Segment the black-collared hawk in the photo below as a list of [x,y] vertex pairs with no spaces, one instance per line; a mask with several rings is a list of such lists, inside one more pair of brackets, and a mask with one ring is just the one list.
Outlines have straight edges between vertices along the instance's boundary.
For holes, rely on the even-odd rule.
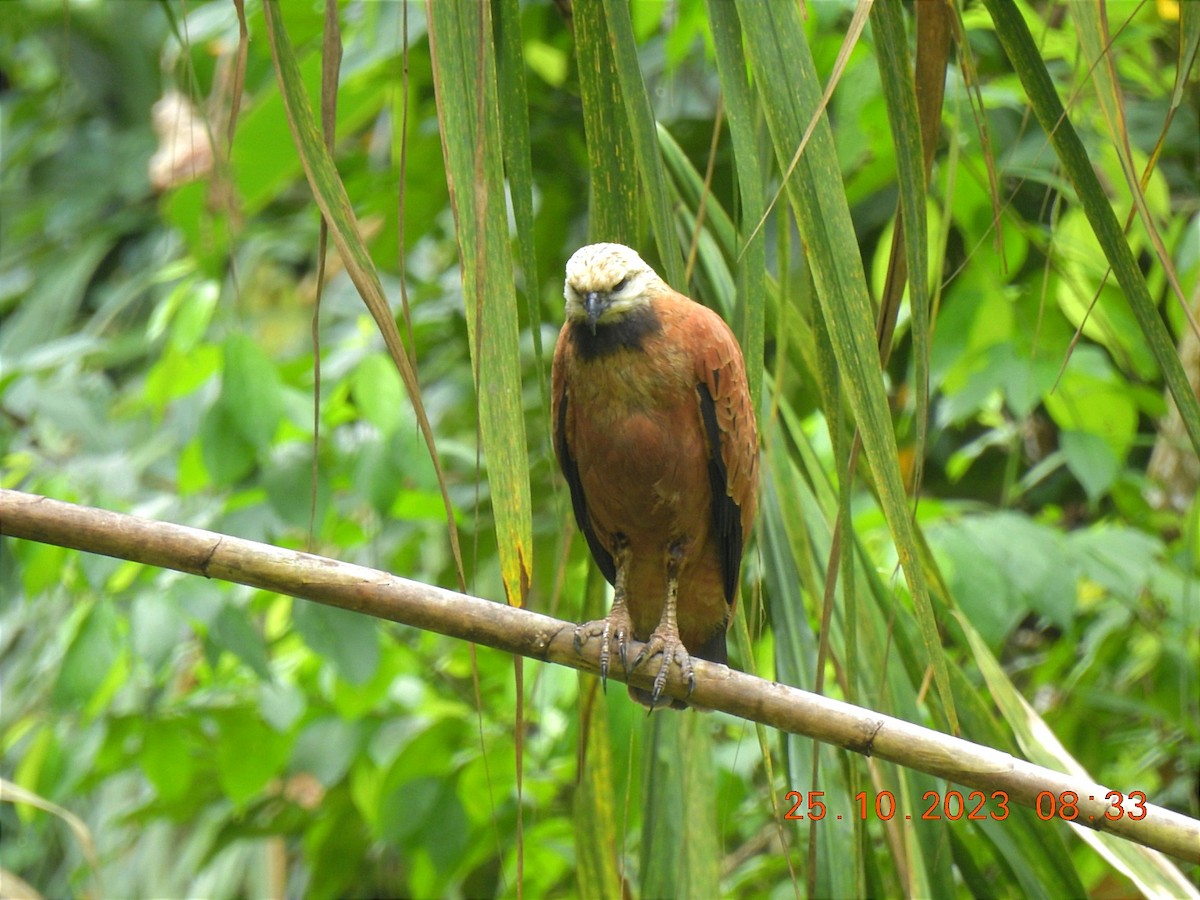
[[[691,692],[695,680],[690,656],[725,663],[726,631],[736,600],[743,549],[755,514],[757,482],[757,430],[741,350],[730,328],[716,313],[671,289],[632,249],[612,242],[579,248],[566,264],[565,319],[555,350],[552,380],[552,415],[556,456],[569,486],[576,521],[600,570],[614,587],[614,603],[607,618],[577,626],[576,648],[592,637],[601,639],[601,676],[607,678],[611,647],[615,644],[627,672],[657,654],[662,658],[651,692],[630,687],[631,696],[653,709],[660,699],[673,661]],[[646,648],[634,661],[627,658],[627,640],[646,641]]]

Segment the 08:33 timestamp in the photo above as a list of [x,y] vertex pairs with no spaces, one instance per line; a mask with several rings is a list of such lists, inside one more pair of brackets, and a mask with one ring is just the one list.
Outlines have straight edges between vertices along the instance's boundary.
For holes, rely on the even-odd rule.
[[[965,796],[956,789],[943,793],[936,791],[926,791],[921,799],[929,804],[917,818],[924,820],[1004,821],[1009,816],[1009,797],[1007,792],[997,790],[989,795],[981,791],[971,791]],[[1079,808],[1080,796],[1071,790],[1056,794],[1045,790],[1038,795],[1035,807],[1038,817],[1044,821],[1056,818],[1072,821],[1082,818],[1093,820],[1098,815],[1085,815]],[[826,818],[829,813],[822,791],[803,792],[792,790],[784,796],[790,807],[784,814],[784,819],[817,821]],[[1112,790],[1100,798],[1089,796],[1088,800],[1102,799],[1109,802],[1102,815],[1110,821],[1125,818],[1138,820],[1146,817],[1146,795],[1140,791],[1132,791],[1127,796]],[[897,805],[892,792],[884,790],[869,794],[863,790],[854,795],[854,805],[849,815],[866,820],[871,811],[880,820],[892,820],[897,814]],[[1132,806],[1128,811],[1124,805],[1127,798]],[[841,820],[846,816],[834,813],[834,818]],[[902,819],[911,820],[915,817],[908,813]]]

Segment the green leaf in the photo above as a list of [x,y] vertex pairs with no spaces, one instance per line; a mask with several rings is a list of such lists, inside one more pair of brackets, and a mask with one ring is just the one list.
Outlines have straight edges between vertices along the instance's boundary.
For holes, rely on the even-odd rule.
[[1161,542],[1152,536],[1133,528],[1113,525],[1093,528],[1068,535],[1066,540],[1073,556],[1080,560],[1081,575],[1100,585],[1114,596],[1124,599],[1139,596],[1146,588],[1157,569],[1164,550]]
[[217,649],[232,653],[248,666],[262,679],[270,679],[270,666],[265,644],[261,634],[251,620],[248,611],[226,602],[210,627],[209,639]]
[[351,383],[351,390],[354,402],[365,418],[385,436],[390,435],[406,420],[403,412],[405,404],[402,383],[394,365],[380,355],[372,354],[365,357],[354,370]]
[[6,318],[0,338],[0,356],[15,357],[26,354],[32,349],[64,334],[82,304],[86,289],[97,267],[111,248],[112,235],[80,235],[81,243],[68,253],[55,249],[55,264],[45,267],[45,276],[24,298],[19,308]]
[[195,746],[186,720],[179,719],[147,721],[142,738],[142,745],[138,760],[140,767],[157,792],[160,799],[168,803],[181,799],[191,786],[196,767]]
[[953,594],[963,612],[990,646],[1000,646],[1017,623],[1033,609],[1064,630],[1070,629],[1075,608],[1075,567],[1070,564],[1071,557],[1059,531],[1030,520],[1026,515],[1005,511],[972,515],[936,523],[929,531],[930,542],[949,560],[945,572]]
[[1086,431],[1065,430],[1060,435],[1060,445],[1068,466],[1084,488],[1090,500],[1095,501],[1101,498],[1112,486],[1120,471],[1121,460],[1114,451],[1110,442],[1100,435]]
[[379,639],[377,626],[372,619],[344,610],[313,602],[297,602],[293,607],[292,621],[297,631],[313,651],[332,662],[343,679],[354,685],[362,685],[375,675],[379,662]]
[[429,854],[432,867],[426,875],[431,881],[420,893],[437,895],[468,849],[469,821],[457,793],[454,779],[440,778],[419,778],[401,785],[385,799],[381,823],[385,839],[405,847],[411,852],[419,850]]
[[333,787],[345,777],[354,758],[361,748],[361,731],[357,723],[329,716],[308,723],[298,736],[289,765],[292,770],[311,774],[327,787]]
[[935,529],[929,536],[946,559],[945,576],[949,586],[961,609],[990,646],[1000,646],[1024,615],[1024,609],[1010,591],[1007,572],[996,566],[992,560],[979,558],[984,548],[980,544],[978,536],[957,528]]
[[162,594],[138,593],[135,597],[129,615],[131,637],[134,651],[147,665],[151,671],[156,671],[177,651],[184,629],[178,608],[169,595]]
[[549,390],[545,369],[545,354],[542,343],[541,314],[535,241],[534,184],[529,122],[529,99],[525,75],[526,64],[522,51],[528,46],[522,39],[520,6],[517,0],[500,0],[496,5],[496,42],[498,93],[504,165],[507,178],[526,300],[526,313],[533,337],[534,356],[538,363],[538,382],[543,408],[549,407]]
[[33,543],[22,556],[23,564],[20,568],[22,578],[21,582],[25,592],[32,596],[36,596],[62,584],[64,571],[69,565],[68,561],[72,553],[65,548],[50,544]]
[[1084,432],[1100,439],[1107,444],[1115,461],[1119,463],[1125,459],[1136,437],[1138,413],[1136,403],[1127,385],[1103,369],[1097,371],[1078,366],[1070,369],[1062,378],[1057,389],[1045,397],[1045,405],[1055,422],[1064,430]]
[[221,396],[219,403],[227,421],[246,442],[260,451],[268,449],[283,418],[284,410],[281,381],[273,363],[252,338],[242,333],[235,333],[228,338],[223,348],[224,360]]
[[56,707],[76,711],[84,706],[102,684],[117,660],[121,644],[117,618],[110,602],[96,602],[84,615],[77,631],[68,646],[54,683],[52,698]]
[[914,74],[908,51],[908,39],[901,5],[887,2],[872,4],[870,18],[877,47],[882,89],[886,102],[897,164],[904,256],[912,321],[916,430],[916,463],[918,474],[923,466],[929,402],[929,366],[931,337],[928,262],[929,246],[926,201],[927,169],[925,162],[928,151],[923,150]]
[[171,325],[170,338],[171,348],[181,353],[190,354],[197,349],[210,324],[220,297],[219,287],[214,281],[204,280],[195,283],[188,279],[180,286],[183,291],[178,308]]
[[271,779],[281,773],[291,748],[291,740],[268,726],[254,712],[244,708],[234,708],[210,713],[216,724],[215,756],[217,777],[223,791],[237,805],[242,805],[260,793]]
[[[271,505],[283,521],[297,529],[306,530],[313,505],[313,469],[311,443],[292,441],[275,448],[264,468],[261,481]],[[316,497],[315,518],[317,523],[322,522],[327,513],[332,492],[326,467],[319,467],[316,479]]]
[[143,396],[146,402],[159,411],[164,410],[170,402],[194,392],[209,380],[219,369],[222,355],[219,348],[205,344],[186,353],[168,347],[152,365],[146,378]]
[[[735,6],[726,0],[708,0],[706,6],[710,18],[718,71],[726,99],[726,107],[736,163],[743,224],[739,239],[762,218],[766,208],[762,168],[759,161],[759,147],[755,100],[748,77]],[[740,336],[754,410],[762,410],[766,327],[767,290],[766,281],[766,237],[761,231],[738,249],[739,264],[737,268],[739,307],[744,313],[742,320],[734,327]]]
[[201,423],[199,435],[201,454],[204,465],[214,485],[221,487],[233,485],[248,475],[254,468],[257,458],[254,445],[241,434],[225,405],[217,403],[208,410]]
[[278,732],[287,732],[306,713],[307,697],[298,684],[279,678],[271,680],[261,681],[258,686],[258,705],[260,714],[267,723]]

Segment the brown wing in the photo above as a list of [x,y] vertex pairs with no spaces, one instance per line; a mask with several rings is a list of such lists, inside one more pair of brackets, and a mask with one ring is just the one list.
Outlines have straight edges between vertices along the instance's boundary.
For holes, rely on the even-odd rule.
[[568,327],[564,326],[559,336],[552,365],[551,414],[554,431],[554,449],[561,470],[569,487],[575,519],[601,572],[610,584],[615,584],[616,569],[613,557],[601,542],[592,526],[578,467],[573,451],[575,410],[570,407],[569,374],[572,351],[568,334]]
[[710,452],[709,475],[713,501],[713,518],[726,600],[732,604],[735,600],[743,550],[755,515],[757,498],[757,429],[741,351],[732,332],[723,320],[707,308],[699,307],[692,326],[699,402]]

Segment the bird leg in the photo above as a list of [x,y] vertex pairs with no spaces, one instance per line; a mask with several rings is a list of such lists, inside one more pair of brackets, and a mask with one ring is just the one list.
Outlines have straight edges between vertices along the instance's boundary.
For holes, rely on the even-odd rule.
[[680,637],[677,622],[677,610],[679,573],[685,553],[685,543],[682,539],[672,543],[668,549],[666,562],[667,592],[662,615],[658,625],[631,666],[635,669],[644,660],[660,653],[663,658],[650,695],[650,711],[656,707],[665,687],[672,660],[679,668],[681,675],[688,685],[688,695],[694,690],[695,678],[690,657]]
[[614,562],[616,571],[613,604],[606,618],[579,625],[575,628],[574,647],[577,653],[581,651],[583,644],[592,637],[599,637],[601,641],[600,660],[600,673],[605,691],[610,659],[610,647],[614,638],[624,669],[628,672],[630,668],[627,656],[628,640],[633,636],[633,626],[626,599],[626,588],[629,553],[628,539],[619,533],[614,536]]

